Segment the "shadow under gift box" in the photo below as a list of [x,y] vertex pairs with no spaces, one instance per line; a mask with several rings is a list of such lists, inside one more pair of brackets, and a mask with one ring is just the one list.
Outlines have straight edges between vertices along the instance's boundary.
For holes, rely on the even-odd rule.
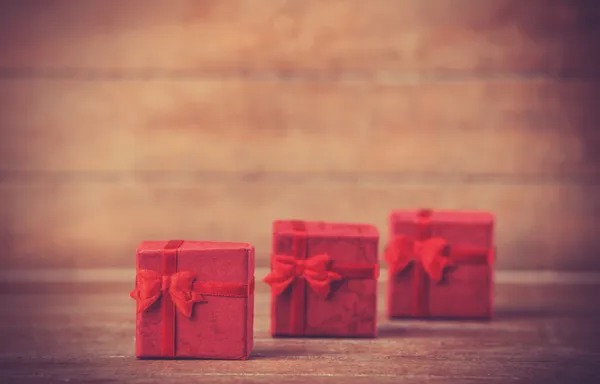
[[272,288],[271,311],[271,332],[274,337],[283,336],[339,337],[376,337],[377,301],[378,253],[379,233],[373,225],[331,223],[291,220],[282,220],[273,222],[273,243],[271,265],[271,273],[264,279]]
[[483,212],[415,210],[400,210],[391,212],[389,219],[389,227],[390,243],[386,246],[385,256],[388,266],[389,274],[387,298],[387,315],[392,318],[433,318],[456,319],[479,319],[484,320],[492,318],[493,302],[493,265],[495,256],[494,235],[494,218],[492,214]]
[[136,288],[130,295],[137,301],[136,332],[136,358],[147,358],[246,359],[250,356],[253,344],[254,290],[254,271],[255,267],[254,248],[246,243],[195,241],[145,241],[138,246],[136,258]]

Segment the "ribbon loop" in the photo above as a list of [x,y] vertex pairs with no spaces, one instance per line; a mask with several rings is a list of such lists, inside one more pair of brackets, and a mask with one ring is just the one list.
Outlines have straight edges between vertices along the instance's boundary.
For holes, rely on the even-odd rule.
[[420,263],[423,267],[425,271],[433,280],[438,281],[442,280],[445,270],[454,264],[449,255],[450,248],[447,240],[440,238],[430,238],[423,241],[415,241],[405,235],[399,235],[394,237],[386,249],[384,257],[391,269],[393,274],[400,273],[413,263]]
[[169,276],[162,276],[152,270],[143,270],[138,271],[136,278],[137,283],[135,288],[130,295],[137,303],[137,314],[149,309],[151,305],[158,301],[161,295],[168,294],[178,310],[186,317],[191,317],[192,313],[193,304],[199,302],[205,302],[203,295],[193,291],[193,283],[196,278],[195,274],[191,272],[178,272]]
[[342,276],[337,273],[330,270],[330,259],[328,255],[323,254],[313,256],[306,260],[298,260],[291,256],[283,255],[277,255],[274,257],[273,270],[265,277],[264,281],[271,286],[275,294],[279,295],[288,289],[296,279],[304,279],[312,290],[320,296],[324,298],[329,297],[331,281],[341,280]]

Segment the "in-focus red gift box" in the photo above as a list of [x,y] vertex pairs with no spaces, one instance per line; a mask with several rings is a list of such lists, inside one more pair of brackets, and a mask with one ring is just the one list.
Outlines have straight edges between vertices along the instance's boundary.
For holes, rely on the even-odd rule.
[[131,293],[131,297],[137,301],[136,332],[136,358],[248,359],[253,346],[254,287],[254,249],[250,244],[238,243],[175,240],[177,241],[150,241],[139,244],[136,256],[136,287]]
[[490,319],[493,312],[493,265],[495,256],[494,233],[494,218],[492,214],[483,212],[445,211],[433,211],[429,210],[407,211],[398,210],[391,213],[389,217],[389,233],[390,239],[384,255],[389,269],[387,307],[388,317]]
[[378,252],[379,235],[376,228],[370,225],[329,223],[291,220],[292,221],[274,221],[271,267],[271,273],[264,279],[272,288],[271,319],[271,332],[273,336],[376,337],[377,300]]

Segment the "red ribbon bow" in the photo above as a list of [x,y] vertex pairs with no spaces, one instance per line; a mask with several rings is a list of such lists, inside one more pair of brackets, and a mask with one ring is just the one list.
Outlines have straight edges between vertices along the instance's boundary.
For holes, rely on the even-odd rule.
[[442,280],[446,268],[454,265],[449,253],[450,249],[448,242],[444,239],[440,238],[430,238],[423,241],[416,241],[404,235],[399,235],[394,237],[388,245],[384,257],[389,266],[392,273],[395,274],[399,273],[406,269],[412,263],[420,263],[425,271],[431,279],[437,282]]
[[193,283],[196,278],[196,274],[192,272],[177,272],[168,276],[163,276],[151,270],[141,269],[136,276],[136,287],[129,295],[136,300],[137,313],[143,312],[150,308],[162,295],[167,294],[170,296],[177,309],[186,317],[191,317],[194,303],[205,302],[205,298],[199,293],[193,291]]
[[282,255],[275,255],[273,262],[273,270],[265,277],[264,281],[272,287],[272,291],[276,296],[282,293],[297,279],[304,279],[315,293],[325,298],[329,295],[331,282],[343,279],[340,274],[330,270],[330,257],[326,254],[319,254],[304,260],[297,259],[292,256]]

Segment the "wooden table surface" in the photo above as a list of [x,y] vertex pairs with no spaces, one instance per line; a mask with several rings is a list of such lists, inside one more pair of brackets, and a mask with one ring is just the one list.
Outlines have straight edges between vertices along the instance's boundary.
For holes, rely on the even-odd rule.
[[600,309],[597,298],[600,285],[574,285],[513,284],[496,285],[497,317],[491,322],[390,321],[381,316],[379,338],[371,340],[331,339],[272,339],[268,333],[269,291],[260,283],[257,288],[254,353],[249,361],[139,361],[134,358],[134,302],[128,296],[130,284],[63,284],[45,283],[37,285],[0,284],[0,378],[9,383],[112,383],[180,383],[197,382],[220,383],[255,383],[262,382],[285,383],[396,383],[469,382],[503,383],[515,381],[537,383],[559,383],[600,382]]

